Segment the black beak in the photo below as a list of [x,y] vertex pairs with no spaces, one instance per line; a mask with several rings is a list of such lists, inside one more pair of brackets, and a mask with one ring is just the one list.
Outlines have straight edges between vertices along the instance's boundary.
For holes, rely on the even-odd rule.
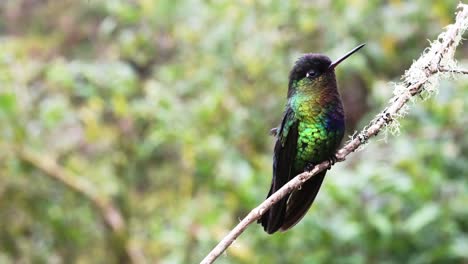
[[365,46],[365,43],[358,46],[344,55],[340,58],[336,60],[332,63],[330,65],[328,69],[328,70],[332,70],[333,69],[337,66],[343,61],[363,47]]

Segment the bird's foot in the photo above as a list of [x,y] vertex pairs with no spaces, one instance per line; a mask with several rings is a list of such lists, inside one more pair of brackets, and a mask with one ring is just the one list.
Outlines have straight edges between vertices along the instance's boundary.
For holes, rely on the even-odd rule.
[[314,168],[316,164],[313,163],[309,163],[305,166],[304,171],[309,172]]
[[332,156],[328,158],[329,164],[328,168],[327,168],[328,170],[331,169],[332,166],[337,162],[338,158],[336,155],[337,154],[333,154]]

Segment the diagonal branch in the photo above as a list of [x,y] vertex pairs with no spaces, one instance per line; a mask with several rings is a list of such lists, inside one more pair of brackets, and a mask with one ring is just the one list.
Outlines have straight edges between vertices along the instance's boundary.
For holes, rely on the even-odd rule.
[[130,242],[128,238],[128,229],[124,219],[120,211],[110,200],[103,197],[97,192],[90,182],[81,177],[77,177],[66,170],[62,167],[52,158],[48,156],[41,155],[25,147],[13,148],[17,153],[19,158],[35,167],[49,177],[55,180],[69,189],[88,200],[97,210],[102,218],[104,223],[110,230],[113,238],[113,242],[123,251],[124,255],[121,262],[126,263],[143,263],[144,258],[140,248]]
[[455,69],[439,68],[439,71],[442,72],[452,73],[461,74],[468,74],[468,70],[466,69],[460,69],[462,68]]
[[[466,70],[459,69],[455,67],[456,63],[453,57],[456,49],[462,39],[462,35],[468,27],[468,5],[459,4],[455,23],[446,27],[446,31],[440,34],[430,47],[424,51],[420,58],[406,71],[403,77],[403,81],[395,86],[394,97],[390,100],[389,105],[372,120],[369,125],[362,130],[358,135],[345,144],[346,145],[336,152],[337,161],[344,161],[348,155],[356,150],[367,142],[369,138],[376,136],[381,131],[387,128],[398,127],[397,119],[405,114],[408,102],[412,100],[414,96],[419,95],[423,92],[427,92],[430,95],[435,90],[439,80],[442,77],[446,77],[445,73],[460,74],[467,74]],[[249,225],[255,221],[274,204],[280,200],[292,191],[299,188],[302,184],[315,175],[324,170],[333,166],[327,160],[314,167],[311,171],[302,173],[298,175],[254,209],[220,241],[218,245],[200,262],[203,264],[213,263],[242,233]]]
[[55,160],[48,156],[40,155],[26,148],[22,148],[17,151],[20,158],[46,174],[47,175],[80,195],[87,198],[100,212],[106,225],[114,232],[121,232],[125,227],[125,223],[121,214],[117,208],[107,200],[98,195],[93,186],[82,178],[72,175],[57,164]]

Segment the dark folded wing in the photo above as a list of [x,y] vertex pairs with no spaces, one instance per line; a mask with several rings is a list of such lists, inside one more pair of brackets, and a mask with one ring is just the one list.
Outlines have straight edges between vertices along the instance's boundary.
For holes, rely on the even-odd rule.
[[[285,113],[282,123],[277,135],[277,140],[275,145],[273,161],[273,177],[271,187],[267,197],[268,197],[279,189],[291,179],[295,176],[293,167],[297,149],[298,129],[298,123],[295,117],[292,109],[288,108]],[[258,222],[262,224],[266,232],[271,233],[269,234],[276,232],[283,224],[286,212],[286,205],[289,195],[288,195],[270,208],[261,218]]]

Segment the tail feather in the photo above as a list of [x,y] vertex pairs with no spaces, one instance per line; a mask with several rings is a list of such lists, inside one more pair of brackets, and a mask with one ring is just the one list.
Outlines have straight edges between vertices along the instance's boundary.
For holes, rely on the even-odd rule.
[[[268,211],[263,214],[261,218],[256,222],[260,223],[263,226],[265,231],[269,234],[273,234],[274,233],[281,228],[282,224],[283,224],[286,212],[287,201],[289,195],[287,195],[287,196],[279,201],[271,207]],[[270,191],[267,197],[268,198],[272,193],[271,188]]]
[[[279,201],[259,219],[257,223],[261,223],[267,233],[272,234],[279,230],[281,231],[285,231],[291,228],[299,222],[304,217],[318,193],[326,173],[326,170],[313,177],[303,184],[300,190],[296,190]],[[272,194],[271,188],[268,197]]]
[[311,206],[317,195],[322,183],[326,173],[326,171],[324,171],[314,176],[306,182],[303,185],[300,190],[293,191],[288,200],[287,205],[285,216],[282,224],[280,230],[285,231],[291,228],[299,222],[305,215]]

